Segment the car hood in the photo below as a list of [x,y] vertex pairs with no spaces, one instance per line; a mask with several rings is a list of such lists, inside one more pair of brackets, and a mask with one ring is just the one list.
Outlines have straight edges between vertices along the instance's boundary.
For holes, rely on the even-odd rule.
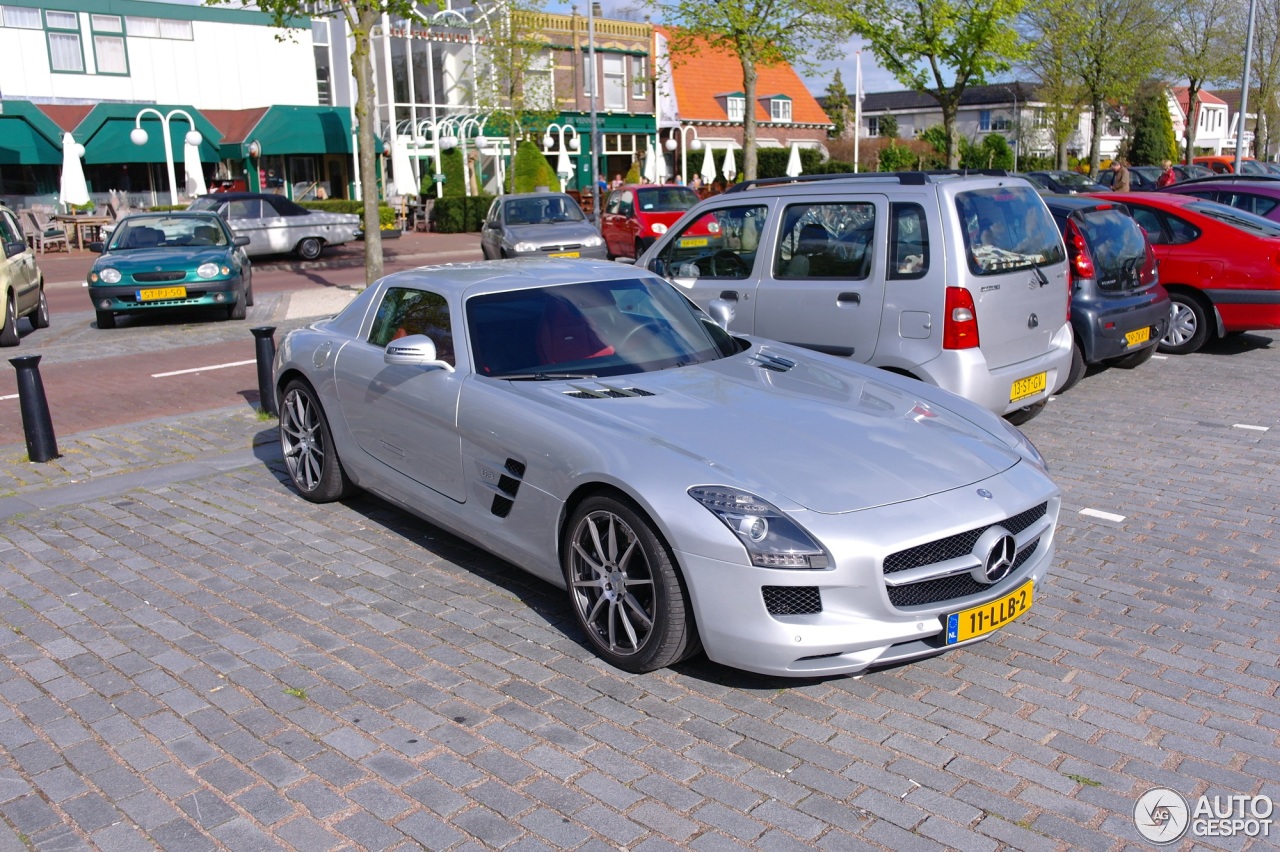
[[598,232],[592,224],[583,222],[567,222],[556,224],[509,225],[506,229],[507,238],[512,242],[529,242],[541,245],[552,244],[581,243],[590,237],[599,237]]
[[197,266],[206,262],[223,263],[227,262],[232,250],[227,247],[170,247],[146,248],[119,250],[104,253],[94,263],[95,268],[109,266],[121,269],[132,269],[140,267],[150,267],[155,269],[193,266]]
[[[820,514],[848,512],[914,499],[982,481],[1015,465],[1022,456],[999,436],[937,401],[945,396],[920,384],[926,393],[913,393],[914,380],[883,380],[868,368],[850,368],[809,359],[789,349],[782,353],[794,366],[778,366],[765,350],[689,367],[598,380],[511,383],[514,392],[531,394],[564,411],[564,418],[595,422],[605,431],[663,447],[706,464],[706,483],[739,485],[773,501],[782,496]],[[646,396],[597,396],[610,388],[635,389]]]

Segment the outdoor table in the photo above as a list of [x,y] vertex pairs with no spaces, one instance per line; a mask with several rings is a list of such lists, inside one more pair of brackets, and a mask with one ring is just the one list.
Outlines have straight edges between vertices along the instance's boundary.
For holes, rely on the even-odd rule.
[[68,238],[73,236],[77,248],[84,249],[87,244],[98,238],[102,227],[114,221],[111,216],[99,216],[84,214],[58,214],[53,217],[58,223],[71,227],[68,231]]

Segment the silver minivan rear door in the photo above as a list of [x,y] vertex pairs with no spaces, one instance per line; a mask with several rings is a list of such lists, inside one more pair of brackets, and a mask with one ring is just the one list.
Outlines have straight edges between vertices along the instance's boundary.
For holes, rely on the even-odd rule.
[[963,254],[955,266],[973,300],[981,350],[989,369],[997,369],[1044,355],[1052,348],[1052,339],[1067,321],[1068,286],[1064,247],[1060,233],[1043,201],[1031,187],[1020,181],[1013,185],[1003,185],[956,192],[952,214],[958,218],[961,238],[957,247]]

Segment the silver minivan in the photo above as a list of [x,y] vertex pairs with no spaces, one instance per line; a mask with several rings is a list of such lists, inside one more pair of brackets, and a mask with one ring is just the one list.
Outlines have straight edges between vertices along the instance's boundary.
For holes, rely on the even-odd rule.
[[[1003,175],[909,172],[892,174],[824,175],[744,182],[695,206],[636,262],[665,276],[702,307],[719,298],[735,308],[730,329],[780,340],[904,374],[959,394],[1015,421],[1028,419],[1067,378],[1072,351],[1066,254],[1062,238],[1042,199],[1024,179]],[[709,237],[701,223],[709,213],[719,224],[719,233]]]

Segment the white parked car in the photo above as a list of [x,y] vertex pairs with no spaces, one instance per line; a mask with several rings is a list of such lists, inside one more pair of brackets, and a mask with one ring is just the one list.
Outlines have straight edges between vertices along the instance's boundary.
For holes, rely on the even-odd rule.
[[205,195],[194,200],[188,209],[195,211],[215,211],[230,225],[236,234],[250,237],[247,253],[251,256],[293,253],[306,260],[317,259],[326,245],[338,245],[355,240],[361,223],[359,215],[306,209],[282,196],[268,193],[247,193],[231,192]]

